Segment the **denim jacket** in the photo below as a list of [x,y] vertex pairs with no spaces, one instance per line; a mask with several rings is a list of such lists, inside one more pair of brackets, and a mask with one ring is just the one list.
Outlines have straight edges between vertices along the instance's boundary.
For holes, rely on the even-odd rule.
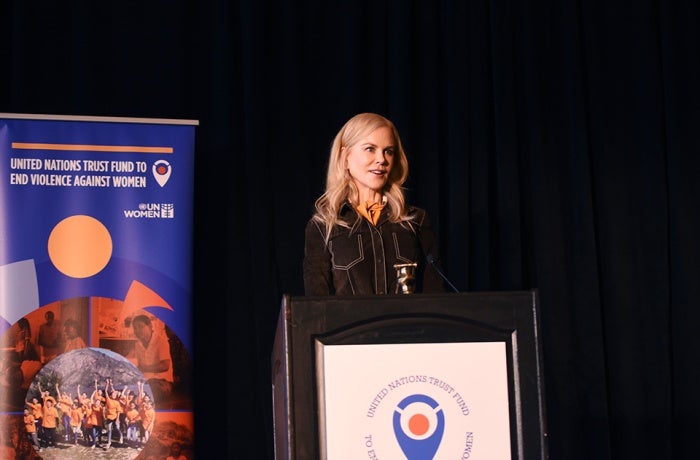
[[386,207],[382,212],[376,226],[363,217],[348,203],[341,208],[340,218],[350,224],[350,228],[335,226],[332,230],[328,243],[324,242],[325,226],[312,219],[308,221],[305,231],[305,248],[303,264],[304,289],[307,296],[392,294],[399,293],[395,264],[417,262],[415,292],[445,292],[444,283],[433,267],[427,266],[426,259],[428,254],[438,258],[438,244],[425,210],[415,207],[409,207],[409,215],[416,216],[408,225],[389,222]]

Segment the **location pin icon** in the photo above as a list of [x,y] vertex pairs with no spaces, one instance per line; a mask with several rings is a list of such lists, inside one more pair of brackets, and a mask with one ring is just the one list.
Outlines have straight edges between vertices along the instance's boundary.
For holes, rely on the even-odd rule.
[[162,187],[167,183],[171,174],[172,170],[171,166],[167,161],[163,160],[158,160],[153,164],[152,169],[152,173],[158,184]]
[[406,397],[398,404],[393,416],[393,425],[395,436],[407,460],[432,460],[437,452],[443,436],[445,423],[443,410],[439,408],[439,404],[433,399],[423,394],[415,394]]

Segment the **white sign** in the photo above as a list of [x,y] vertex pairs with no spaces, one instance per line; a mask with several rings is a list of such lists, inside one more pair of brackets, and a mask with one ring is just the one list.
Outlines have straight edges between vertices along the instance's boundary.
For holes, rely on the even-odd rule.
[[317,341],[321,450],[323,459],[403,459],[412,460],[469,459],[510,460],[511,455],[507,368],[505,342],[338,345],[323,345]]

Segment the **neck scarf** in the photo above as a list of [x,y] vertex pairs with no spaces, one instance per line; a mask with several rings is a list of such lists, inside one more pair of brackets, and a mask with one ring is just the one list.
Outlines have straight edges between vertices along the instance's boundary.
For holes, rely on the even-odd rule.
[[379,219],[381,212],[385,205],[385,203],[376,203],[366,202],[359,205],[356,208],[358,212],[374,225],[376,225]]

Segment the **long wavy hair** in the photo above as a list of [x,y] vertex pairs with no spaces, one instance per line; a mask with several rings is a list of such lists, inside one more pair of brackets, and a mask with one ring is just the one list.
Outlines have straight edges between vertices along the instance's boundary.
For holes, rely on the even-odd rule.
[[348,120],[334,138],[330,151],[326,182],[326,190],[315,202],[315,213],[312,218],[318,222],[325,225],[325,238],[327,242],[333,226],[351,227],[349,223],[339,219],[340,208],[348,201],[354,207],[358,205],[359,192],[348,170],[347,163],[347,155],[350,148],[373,131],[381,127],[387,127],[392,131],[395,147],[393,164],[383,191],[390,221],[395,222],[404,222],[412,220],[407,212],[403,185],[408,177],[408,162],[397,128],[389,119],[374,113],[360,113]]

